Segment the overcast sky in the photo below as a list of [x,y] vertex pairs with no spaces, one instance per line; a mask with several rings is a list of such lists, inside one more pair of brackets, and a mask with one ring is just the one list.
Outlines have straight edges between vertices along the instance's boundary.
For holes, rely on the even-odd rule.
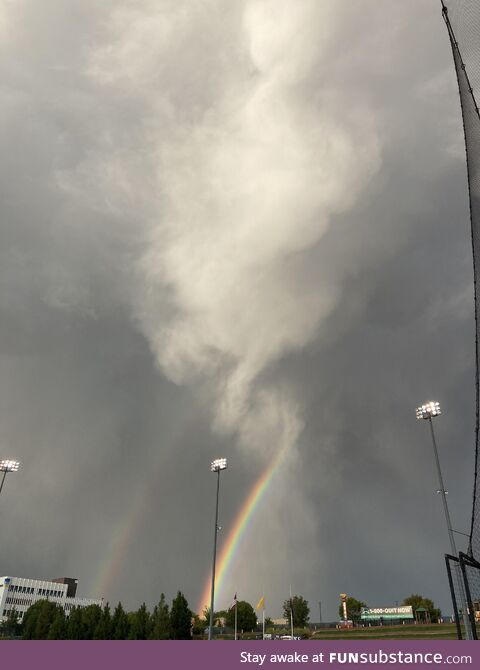
[[21,472],[8,476],[0,501],[0,574],[30,577],[77,576],[80,595],[104,598],[132,609],[182,590],[195,610],[211,566],[215,481],[208,468],[213,457],[227,456],[230,468],[222,475],[220,546],[257,477],[282,447],[289,453],[256,511],[232,562],[231,577],[218,594],[217,608],[227,606],[234,594],[255,604],[264,590],[268,615],[278,617],[290,586],[309,601],[315,621],[320,599],[324,621],[338,618],[338,593],[345,592],[374,606],[390,606],[417,591],[430,598],[448,615],[452,611],[443,556],[449,549],[427,424],[415,421],[414,406],[435,398],[445,411],[435,424],[455,529],[469,532],[474,460],[474,337],[472,271],[465,161],[460,109],[448,36],[436,0],[102,0],[0,0],[0,457],[20,459]]

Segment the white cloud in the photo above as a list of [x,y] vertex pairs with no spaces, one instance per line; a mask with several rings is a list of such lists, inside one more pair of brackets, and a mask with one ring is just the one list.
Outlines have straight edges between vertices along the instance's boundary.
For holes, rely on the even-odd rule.
[[[184,121],[181,107],[148,122],[157,157],[157,210],[150,216],[149,247],[139,266],[150,289],[149,297],[138,301],[138,314],[164,372],[181,384],[199,376],[218,374],[221,401],[217,408],[219,422],[234,428],[256,376],[275,359],[308,343],[337,300],[335,280],[324,287],[303,282],[284,271],[289,258],[317,244],[331,224],[332,216],[349,208],[380,166],[379,143],[361,103],[342,119],[336,114],[333,93],[318,91],[307,102],[294,89],[308,74],[320,52],[312,24],[315,2],[299,6],[284,2],[277,18],[268,4],[246,3],[243,26],[236,39],[249,45],[254,74],[241,63],[230,74],[230,80],[193,123]],[[110,70],[102,49],[103,68],[112,74],[131,49],[129,41],[138,42],[137,28],[131,29],[131,16],[123,14],[123,34],[117,50],[109,46]],[[147,77],[152,64],[147,33],[146,59],[130,61],[132,82]],[[168,288],[173,308],[168,317],[159,309],[155,289]],[[169,15],[172,24],[184,30],[185,16]],[[155,95],[169,97],[168,81]],[[115,33],[120,29],[118,12],[115,16]],[[167,31],[173,40],[177,30]]]

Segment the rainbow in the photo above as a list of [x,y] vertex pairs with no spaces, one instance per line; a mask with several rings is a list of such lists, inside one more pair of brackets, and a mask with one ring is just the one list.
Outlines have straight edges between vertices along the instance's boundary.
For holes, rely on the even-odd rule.
[[92,592],[108,599],[112,586],[119,577],[128,547],[132,543],[140,521],[147,513],[149,501],[157,482],[155,474],[161,467],[158,465],[149,483],[145,488],[142,494],[137,496],[126,515],[119,520],[111,534],[105,558],[101,563],[96,577],[93,584]]
[[[249,493],[240,511],[235,519],[232,527],[223,545],[218,559],[215,580],[215,589],[217,596],[221,591],[223,586],[234,556],[241,540],[249,526],[249,523],[258,504],[264,495],[283,461],[288,450],[284,447],[276,456],[256,481]],[[197,612],[201,615],[205,607],[210,607],[211,573],[205,583],[201,598],[198,605]]]
[[[120,520],[111,534],[108,547],[93,584],[92,592],[101,595],[108,599],[112,586],[120,575],[123,562],[129,546],[132,542],[140,520],[146,513],[150,497],[156,484],[156,478],[152,477],[150,484],[146,486],[142,495],[137,496],[127,515]],[[232,527],[222,547],[217,561],[216,580],[216,593],[220,592],[227,576],[233,557],[243,536],[247,529],[252,516],[258,504],[264,495],[286,455],[287,449],[283,448],[272,460],[254,484],[234,522]],[[210,605],[211,572],[204,587],[197,611],[201,614],[204,608]]]

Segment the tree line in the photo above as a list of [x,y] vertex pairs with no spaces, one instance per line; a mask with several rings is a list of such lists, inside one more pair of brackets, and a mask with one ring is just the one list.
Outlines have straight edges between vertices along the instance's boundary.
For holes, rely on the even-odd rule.
[[[77,640],[168,640],[192,639],[192,635],[203,636],[207,632],[210,620],[210,608],[205,608],[202,618],[192,612],[184,595],[179,591],[169,607],[163,593],[151,613],[144,602],[137,611],[127,612],[119,601],[113,612],[108,603],[103,607],[95,604],[84,608],[73,607],[66,616],[63,607],[47,599],[38,600],[25,613],[21,622],[15,609],[10,610],[8,617],[0,626],[0,634],[6,637],[20,637],[24,639]],[[246,601],[241,600],[228,610],[214,612],[214,625],[220,625],[220,620],[229,628],[234,629],[236,615],[238,631],[253,631],[258,624],[257,615],[252,605]],[[292,607],[295,627],[305,627],[309,618],[309,609],[307,601],[301,596],[294,596],[284,602],[283,609],[286,620],[290,622],[290,612]],[[272,623],[267,617],[266,626]]]
[[136,612],[126,612],[120,602],[112,612],[108,604],[104,607],[95,604],[84,608],[74,607],[67,617],[62,606],[48,600],[38,600],[26,611],[21,624],[18,620],[18,614],[13,608],[1,627],[3,635],[31,640],[45,639],[56,640],[174,640],[192,639],[192,614],[185,596],[179,591],[169,607],[163,592],[157,605],[149,612],[144,602]]

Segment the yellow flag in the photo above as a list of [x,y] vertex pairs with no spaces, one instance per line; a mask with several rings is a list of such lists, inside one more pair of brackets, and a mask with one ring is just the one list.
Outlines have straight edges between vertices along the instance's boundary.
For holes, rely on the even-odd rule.
[[265,598],[266,597],[262,596],[258,603],[256,607],[257,611],[259,609],[265,609]]

